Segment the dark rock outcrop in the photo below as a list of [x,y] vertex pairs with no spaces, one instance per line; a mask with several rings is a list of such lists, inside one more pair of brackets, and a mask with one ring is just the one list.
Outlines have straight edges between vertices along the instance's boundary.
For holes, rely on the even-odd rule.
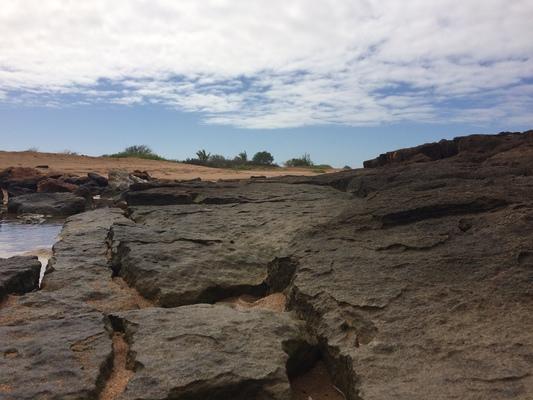
[[45,176],[42,172],[35,168],[17,167],[10,167],[0,172],[0,188],[7,190],[10,196],[14,196],[22,194],[32,193],[36,191],[38,182]]
[[78,189],[78,185],[64,181],[65,180],[50,178],[46,178],[39,181],[37,187],[37,192],[45,193],[74,192]]
[[453,140],[442,140],[438,142],[425,144],[411,148],[402,149],[382,154],[378,157],[364,162],[364,168],[373,168],[386,165],[410,162],[422,162],[433,161],[459,155],[464,159],[469,159],[473,161],[482,161],[496,154],[505,152],[526,142],[533,143],[533,130],[522,133],[503,132],[498,135],[474,135],[454,138]]
[[42,214],[56,216],[66,216],[75,214],[84,211],[86,207],[86,200],[82,197],[77,196],[71,193],[33,193],[9,198],[8,207],[8,212],[20,214],[27,213]]
[[278,184],[241,184],[229,185],[225,183],[188,188],[182,186],[155,188],[129,193],[128,199],[151,204],[160,204],[162,198],[179,202],[182,196],[189,196],[201,204],[188,204],[163,207],[145,206],[132,208],[130,218],[137,223],[115,225],[112,230],[112,237],[115,271],[146,297],[165,307],[204,302],[212,303],[222,298],[244,293],[259,295],[268,290],[268,265],[276,258],[285,254],[285,246],[292,238],[314,225],[332,218],[343,206],[348,204],[348,196],[331,188],[323,188],[314,186]]
[[18,256],[5,259],[0,258],[0,302],[9,294],[23,294],[38,288],[41,265],[37,257],[26,257]]
[[290,400],[290,386],[285,366],[290,358],[298,357],[303,350],[312,347],[303,324],[293,319],[289,314],[258,310],[250,311],[239,311],[224,305],[208,305],[202,304],[171,309],[151,308],[110,317],[120,329],[124,329],[133,357],[131,363],[140,366],[129,382],[121,399],[205,399],[220,400],[229,399],[240,400],[259,399]]

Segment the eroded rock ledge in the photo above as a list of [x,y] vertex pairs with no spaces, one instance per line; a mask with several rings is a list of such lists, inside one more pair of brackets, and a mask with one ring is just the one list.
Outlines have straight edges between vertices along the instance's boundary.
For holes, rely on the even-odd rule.
[[[533,141],[530,133],[460,139],[460,150],[437,157],[396,159],[382,168],[355,170],[310,178],[292,177],[244,182],[202,183],[153,182],[133,186],[124,197],[131,204],[125,216],[119,209],[102,209],[77,215],[67,220],[41,291],[10,297],[0,306],[0,371],[0,397],[8,399],[291,399],[290,382],[321,358],[337,386],[348,400],[419,399],[524,399],[533,398],[533,181]],[[275,312],[227,300],[245,296],[255,299],[267,295],[288,298],[286,312]],[[418,155],[419,148],[405,153]]]

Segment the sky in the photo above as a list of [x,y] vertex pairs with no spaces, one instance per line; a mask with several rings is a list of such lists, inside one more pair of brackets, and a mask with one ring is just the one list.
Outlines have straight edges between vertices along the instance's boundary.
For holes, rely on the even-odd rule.
[[92,155],[116,152],[131,144],[146,144],[165,157],[180,159],[193,156],[200,147],[229,157],[241,152],[271,151],[277,162],[308,152],[316,163],[356,166],[382,152],[464,134],[527,130],[533,128],[533,0],[323,0],[319,1],[297,0],[91,0],[19,0],[3,3],[0,12],[0,150],[23,150],[34,146],[43,152],[69,150]]

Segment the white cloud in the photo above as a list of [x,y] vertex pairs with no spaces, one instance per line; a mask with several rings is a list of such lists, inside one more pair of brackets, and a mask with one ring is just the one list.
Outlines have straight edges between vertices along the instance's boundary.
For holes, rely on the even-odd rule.
[[[7,2],[0,9],[0,101],[21,104],[40,102],[57,106],[67,106],[62,96],[77,96],[79,103],[100,102],[124,104],[157,103],[187,111],[203,112],[206,122],[252,128],[270,128],[331,123],[353,125],[364,125],[402,121],[439,121],[446,120],[474,122],[508,121],[512,123],[531,120],[533,95],[524,81],[533,79],[533,43],[532,39],[533,2],[529,0],[409,0],[327,0],[319,1],[291,0],[179,0],[93,0],[89,2],[62,0],[18,0]],[[498,98],[486,99],[497,92]]]

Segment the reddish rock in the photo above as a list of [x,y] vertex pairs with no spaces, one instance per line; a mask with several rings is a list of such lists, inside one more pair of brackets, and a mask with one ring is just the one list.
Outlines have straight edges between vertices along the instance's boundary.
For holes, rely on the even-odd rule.
[[412,163],[434,161],[455,156],[459,156],[462,160],[476,162],[480,162],[496,154],[504,152],[527,143],[533,143],[533,131],[528,131],[523,133],[503,132],[497,135],[473,135],[462,137],[458,137],[451,140],[442,140],[438,142],[425,144],[415,147],[402,149],[395,151],[382,154],[375,159],[364,161],[364,168],[373,168],[388,165],[402,163]]
[[75,192],[78,188],[78,186],[74,184],[65,182],[60,179],[46,178],[39,182],[37,188],[37,192],[45,193],[68,192]]
[[0,172],[0,186],[5,187],[14,184],[22,185],[23,184],[35,184],[44,176],[38,169],[26,167],[10,167]]

